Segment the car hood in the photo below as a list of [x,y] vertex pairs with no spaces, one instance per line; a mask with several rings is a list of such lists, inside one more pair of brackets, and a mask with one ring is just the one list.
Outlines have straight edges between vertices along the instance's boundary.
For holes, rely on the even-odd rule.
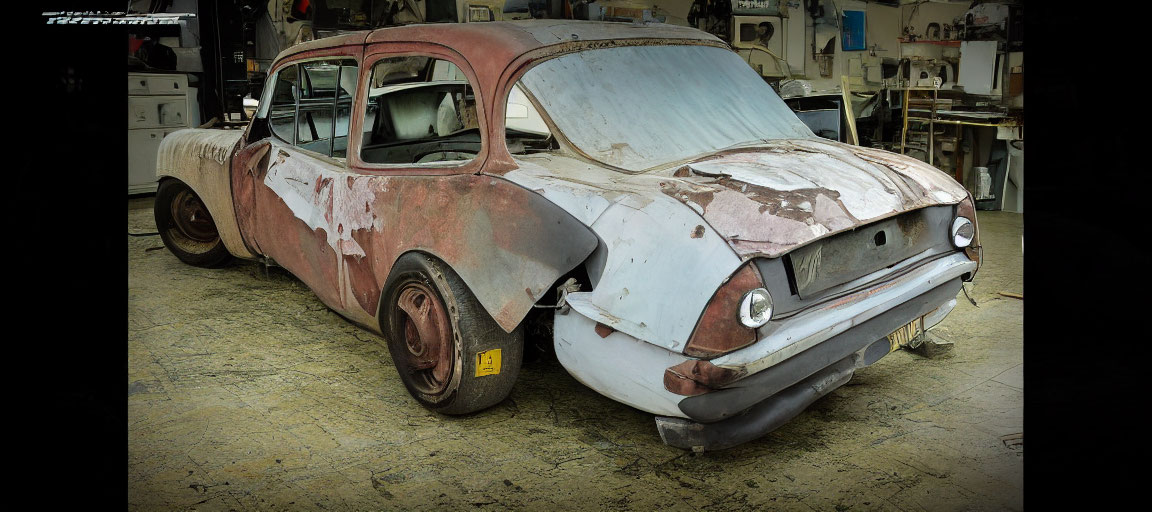
[[678,167],[672,173],[673,179],[659,184],[661,193],[676,199],[699,213],[742,258],[759,256],[776,257],[811,241],[908,211],[934,205],[958,203],[967,196],[966,190],[951,178],[936,168],[907,156],[820,139],[794,139],[776,141],[751,148],[733,150]]

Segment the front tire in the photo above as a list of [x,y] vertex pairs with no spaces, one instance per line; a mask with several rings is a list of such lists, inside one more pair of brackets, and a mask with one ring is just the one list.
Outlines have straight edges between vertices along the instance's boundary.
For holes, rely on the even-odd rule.
[[455,271],[439,260],[421,253],[407,253],[397,261],[385,286],[381,304],[381,322],[392,358],[403,383],[411,395],[426,408],[445,414],[467,414],[495,405],[508,396],[518,375],[523,353],[523,331],[519,326],[511,333],[505,332],[480,304]]
[[190,265],[202,267],[217,267],[229,261],[231,256],[221,239],[211,216],[201,199],[196,195],[188,185],[176,179],[166,179],[159,184],[154,203],[154,213],[157,229],[166,247],[180,260]]

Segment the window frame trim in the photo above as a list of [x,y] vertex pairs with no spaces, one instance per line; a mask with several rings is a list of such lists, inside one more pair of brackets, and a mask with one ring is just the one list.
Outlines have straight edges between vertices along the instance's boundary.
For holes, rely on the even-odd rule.
[[[484,102],[485,95],[475,72],[470,63],[459,53],[444,45],[428,42],[390,41],[367,44],[361,63],[360,77],[353,107],[359,111],[353,118],[357,120],[358,136],[349,140],[349,152],[347,158],[350,168],[365,174],[404,175],[440,175],[475,174],[481,170],[491,154],[488,115]],[[363,136],[362,125],[366,111],[372,71],[377,63],[386,58],[407,56],[427,57],[451,62],[464,74],[476,97],[476,110],[481,148],[474,158],[460,165],[449,166],[437,165],[371,163],[362,160],[360,155]],[[351,150],[354,142],[356,151]]]
[[[286,144],[293,150],[303,151],[310,156],[337,162],[345,168],[352,168],[347,158],[340,158],[299,147],[295,142],[298,132],[299,111],[300,97],[295,98],[293,126],[293,141],[287,141],[271,129],[271,122],[267,119],[271,113],[271,98],[275,89],[275,83],[279,73],[288,67],[310,62],[330,60],[353,60],[358,66],[358,75],[363,68],[364,45],[344,45],[305,52],[288,57],[273,65],[267,75],[273,79],[267,81],[260,102],[260,106],[252,119],[262,118],[268,120],[268,128],[270,142]],[[353,133],[353,127],[358,126],[354,110],[349,117],[349,133]],[[355,98],[359,95],[361,83],[358,79],[356,94],[353,99],[353,108],[355,105]],[[302,70],[297,68],[298,77]],[[252,121],[246,131],[250,129]],[[332,125],[335,126],[335,118]]]

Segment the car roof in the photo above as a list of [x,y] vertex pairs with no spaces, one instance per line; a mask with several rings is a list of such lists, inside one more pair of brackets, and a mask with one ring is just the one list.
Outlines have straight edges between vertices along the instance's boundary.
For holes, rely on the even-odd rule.
[[712,34],[690,27],[658,23],[611,22],[573,20],[535,19],[531,20],[470,23],[436,23],[414,24],[347,33],[298,44],[284,50],[277,56],[276,60],[307,51],[340,46],[394,42],[432,42],[446,46],[458,52],[471,62],[485,62],[489,64],[506,64],[523,54],[544,47],[574,42],[628,39],[676,40],[680,42],[697,41],[712,43],[724,43]]

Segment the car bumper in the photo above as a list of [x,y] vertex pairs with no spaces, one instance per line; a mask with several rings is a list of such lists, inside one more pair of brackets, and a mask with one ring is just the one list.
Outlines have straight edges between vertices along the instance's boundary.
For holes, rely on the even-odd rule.
[[664,385],[664,370],[693,359],[618,332],[602,335],[596,333],[596,322],[573,311],[556,316],[555,335],[557,358],[576,379],[610,398],[658,415],[657,425],[665,442],[673,446],[708,450],[729,447],[766,434],[803,410],[816,399],[846,382],[856,369],[871,364],[891,351],[886,335],[916,319],[924,318],[925,329],[939,322],[951,310],[961,286],[961,276],[975,270],[976,264],[960,252],[921,264],[902,275],[790,317],[751,346],[711,360],[712,365],[744,375],[740,379],[704,394],[688,397],[670,392]]
[[725,449],[757,438],[777,428],[798,414],[819,398],[848,382],[857,369],[871,365],[892,351],[892,345],[886,336],[911,321],[939,313],[935,310],[955,305],[954,298],[961,286],[960,277],[950,281],[864,322],[768,369],[739,380],[728,387],[704,394],[688,397],[679,402],[679,407],[689,419],[677,417],[656,417],[657,427],[665,444],[686,449],[703,450]]

